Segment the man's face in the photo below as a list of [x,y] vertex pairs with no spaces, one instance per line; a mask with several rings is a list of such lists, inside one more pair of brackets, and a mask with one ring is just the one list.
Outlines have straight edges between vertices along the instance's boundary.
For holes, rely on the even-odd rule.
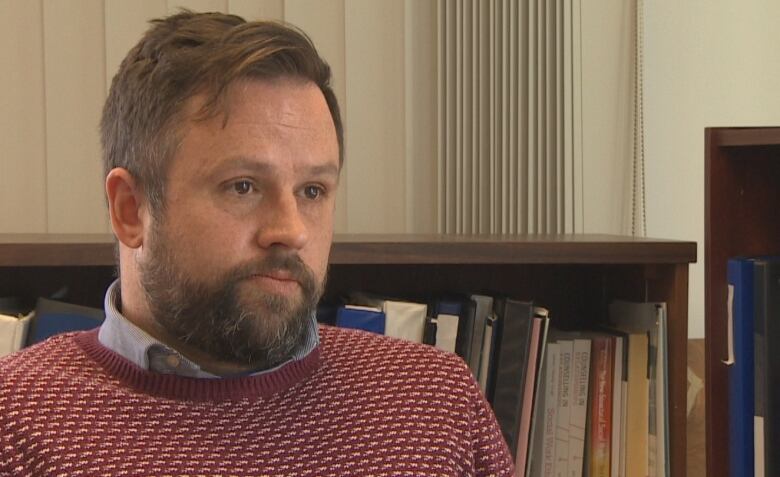
[[[168,171],[163,218],[148,229],[145,257],[140,265],[142,282],[155,320],[174,338],[218,360],[259,367],[271,367],[288,358],[300,344],[324,284],[332,235],[334,206],[339,174],[339,153],[336,131],[323,95],[315,84],[291,78],[272,81],[249,80],[234,85],[228,100],[229,119],[225,126],[221,115],[205,121],[188,121],[183,130],[183,138]],[[201,107],[204,98],[196,97],[186,106],[190,117]]]

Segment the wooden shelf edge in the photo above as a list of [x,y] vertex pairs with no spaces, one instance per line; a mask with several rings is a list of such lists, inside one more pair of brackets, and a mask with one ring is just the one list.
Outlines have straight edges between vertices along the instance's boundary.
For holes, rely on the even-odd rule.
[[780,145],[780,127],[748,127],[746,128],[705,128],[705,134],[715,147],[750,146],[769,146]]
[[[697,260],[696,242],[648,239],[624,236],[598,235],[528,235],[506,236],[402,235],[378,235],[337,235],[332,246],[330,261],[331,265],[370,264],[648,264],[692,263]],[[20,235],[0,234],[0,266],[111,266],[115,264],[113,238],[109,235]]]

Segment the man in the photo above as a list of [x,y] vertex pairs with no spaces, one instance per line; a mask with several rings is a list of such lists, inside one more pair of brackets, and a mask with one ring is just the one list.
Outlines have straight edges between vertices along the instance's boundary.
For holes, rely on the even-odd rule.
[[0,475],[512,475],[512,464],[491,411],[460,358],[428,347],[351,330],[318,327],[313,315],[325,281],[343,149],[343,133],[337,102],[329,84],[331,72],[302,32],[276,23],[247,23],[234,15],[182,13],[157,21],[119,67],[105,106],[101,126],[106,176],[105,188],[112,227],[118,242],[119,278],[106,293],[106,321],[98,331],[60,335],[0,362]]

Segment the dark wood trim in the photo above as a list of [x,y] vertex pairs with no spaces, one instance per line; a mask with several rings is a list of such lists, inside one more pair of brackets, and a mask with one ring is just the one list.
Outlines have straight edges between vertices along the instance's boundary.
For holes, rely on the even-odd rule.
[[[692,242],[644,239],[630,237],[603,235],[557,235],[489,236],[407,235],[336,235],[332,248],[330,262],[335,264],[564,264],[692,263],[696,261],[696,244]],[[111,235],[18,235],[0,234],[0,266],[63,266],[114,265],[114,245]]]
[[707,128],[704,130],[711,134],[709,143],[716,147],[753,146],[769,146],[780,145],[780,128],[774,127],[748,127],[746,128]]

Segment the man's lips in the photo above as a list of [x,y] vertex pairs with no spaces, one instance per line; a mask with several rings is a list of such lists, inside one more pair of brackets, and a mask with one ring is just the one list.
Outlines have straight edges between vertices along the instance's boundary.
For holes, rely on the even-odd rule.
[[302,287],[299,281],[292,273],[282,270],[252,274],[249,278],[254,282],[258,283],[261,287],[273,292],[280,293],[290,293],[298,290]]

